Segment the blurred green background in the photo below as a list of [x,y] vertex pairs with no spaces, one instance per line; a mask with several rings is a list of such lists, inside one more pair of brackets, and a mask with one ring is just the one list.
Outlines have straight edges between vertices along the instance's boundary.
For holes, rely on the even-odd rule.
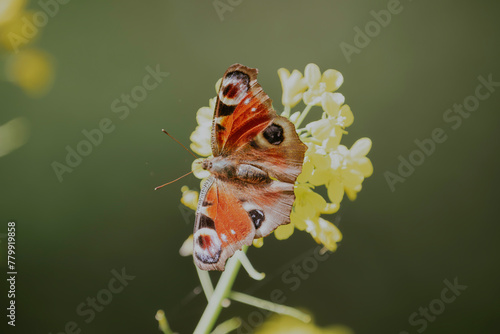
[[[220,19],[211,1],[110,1],[74,1],[64,4],[41,31],[33,45],[49,53],[54,65],[54,86],[41,97],[29,97],[21,87],[4,80],[0,83],[0,125],[23,116],[29,128],[28,143],[0,159],[1,187],[0,233],[5,233],[9,219],[17,222],[17,333],[60,333],[68,321],[75,321],[84,333],[159,333],[154,314],[163,308],[173,329],[181,333],[192,332],[206,304],[203,295],[192,294],[199,282],[191,259],[179,257],[178,250],[193,228],[193,214],[186,223],[180,208],[181,184],[196,188],[200,184],[192,175],[155,193],[154,187],[190,171],[192,157],[160,131],[164,127],[186,145],[196,125],[195,112],[214,96],[214,84],[228,66],[236,62],[260,69],[259,82],[280,109],[281,87],[276,71],[281,67],[303,71],[305,65],[314,62],[323,70],[334,68],[343,73],[346,83],[340,88],[356,119],[342,142],[348,146],[361,137],[371,137],[374,175],[366,180],[356,202],[345,199],[336,219],[344,237],[339,249],[293,292],[281,280],[282,266],[317,246],[308,234],[298,231],[285,242],[268,236],[262,249],[251,248],[248,255],[255,267],[269,276],[258,284],[241,271],[234,289],[267,299],[274,288],[285,290],[286,304],[311,310],[318,325],[345,324],[358,333],[416,333],[419,327],[409,325],[408,317],[440,296],[446,278],[469,287],[426,328],[425,333],[494,333],[498,327],[499,295],[498,191],[499,91],[494,92],[455,132],[442,120],[445,111],[475,92],[480,74],[500,82],[499,3],[492,1],[401,1],[402,11],[348,63],[340,48],[342,42],[354,44],[354,29],[374,20],[369,11],[386,9],[389,1],[242,1]],[[392,193],[384,177],[385,171],[397,172],[399,155],[406,157],[416,148],[414,140],[428,138],[436,127],[444,128],[449,138]],[[110,118],[116,128],[60,183],[50,165],[55,161],[64,162],[67,144],[74,148],[84,137],[81,131],[95,129],[102,118]],[[136,277],[88,325],[75,310],[78,305],[107,287],[113,268]],[[170,75],[122,120],[110,109],[113,101],[143,82],[147,66],[158,66]],[[254,309],[235,302],[218,319],[223,320],[238,314],[245,320]],[[6,271],[5,239],[2,240],[1,270]],[[6,284],[2,279],[2,310],[6,308]],[[33,0],[27,7],[37,12],[41,6]]]

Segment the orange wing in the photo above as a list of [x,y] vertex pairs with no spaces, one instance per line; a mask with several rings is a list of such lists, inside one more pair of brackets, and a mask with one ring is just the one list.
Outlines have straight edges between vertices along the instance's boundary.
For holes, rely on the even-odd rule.
[[276,113],[272,108],[272,101],[257,82],[257,69],[250,68],[240,64],[234,64],[228,68],[223,77],[219,91],[214,116],[212,130],[212,151],[214,156],[222,155],[227,156],[235,150],[247,143],[258,134],[268,127],[273,118],[276,117]]
[[196,265],[203,270],[224,270],[226,260],[244,245],[250,245],[254,239],[255,233],[255,228],[248,214],[244,209],[241,203],[228,184],[213,177],[209,177],[205,183],[201,192],[197,210],[194,232],[194,246],[193,255]]

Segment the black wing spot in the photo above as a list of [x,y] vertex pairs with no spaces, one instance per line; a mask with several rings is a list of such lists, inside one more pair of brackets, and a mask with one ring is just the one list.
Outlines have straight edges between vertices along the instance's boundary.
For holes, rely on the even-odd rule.
[[265,216],[263,211],[258,209],[255,209],[248,212],[248,213],[256,229],[260,228],[260,227],[265,219]]
[[264,130],[263,135],[266,140],[271,144],[273,145],[277,145],[281,144],[284,140],[284,133],[283,129],[280,125],[273,123]]
[[236,107],[236,105],[228,105],[224,103],[221,101],[219,101],[217,116],[221,116],[220,117],[232,115]]
[[227,129],[223,126],[217,123],[216,126],[216,131],[219,132],[226,130]]
[[204,207],[212,206],[213,204],[214,203],[210,202],[205,199],[202,204],[203,208]]
[[205,228],[207,228],[215,230],[215,224],[213,220],[209,217],[203,214],[201,214],[199,222],[198,229]]

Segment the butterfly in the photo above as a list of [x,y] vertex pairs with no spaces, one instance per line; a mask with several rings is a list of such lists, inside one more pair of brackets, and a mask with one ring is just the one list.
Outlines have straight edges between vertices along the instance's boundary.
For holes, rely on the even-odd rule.
[[222,79],[218,95],[212,124],[211,145],[213,157],[203,160],[201,167],[211,173],[203,184],[197,207],[193,237],[193,255],[196,265],[203,270],[224,270],[226,260],[244,245],[250,245],[255,238],[265,237],[281,225],[290,223],[290,215],[295,198],[294,191],[294,183],[301,172],[305,153],[307,147],[300,139],[293,124],[286,118],[278,115],[272,106],[272,101],[257,81],[258,70],[239,64],[234,64],[228,68]]

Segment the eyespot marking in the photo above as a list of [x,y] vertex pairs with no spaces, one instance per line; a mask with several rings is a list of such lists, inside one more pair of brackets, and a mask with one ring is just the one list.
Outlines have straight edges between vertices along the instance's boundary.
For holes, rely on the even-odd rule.
[[283,129],[280,125],[273,123],[265,129],[263,133],[264,138],[271,144],[273,145],[277,145],[281,144],[284,140],[284,131]]
[[[233,106],[233,108],[239,104],[241,100],[245,97],[247,92],[249,88],[250,77],[246,74],[242,72],[238,71],[233,72],[229,73],[224,77],[219,94],[219,99],[222,104],[218,108],[226,108],[226,106]],[[235,110],[233,109],[229,114],[230,114]],[[227,113],[228,111],[224,111]]]
[[218,262],[222,250],[221,246],[221,242],[217,235],[216,231],[212,229],[206,228],[202,228],[195,233],[194,238],[194,254],[201,262],[209,264]]
[[258,209],[255,209],[248,212],[248,213],[256,229],[260,228],[265,219],[265,215],[263,211]]

